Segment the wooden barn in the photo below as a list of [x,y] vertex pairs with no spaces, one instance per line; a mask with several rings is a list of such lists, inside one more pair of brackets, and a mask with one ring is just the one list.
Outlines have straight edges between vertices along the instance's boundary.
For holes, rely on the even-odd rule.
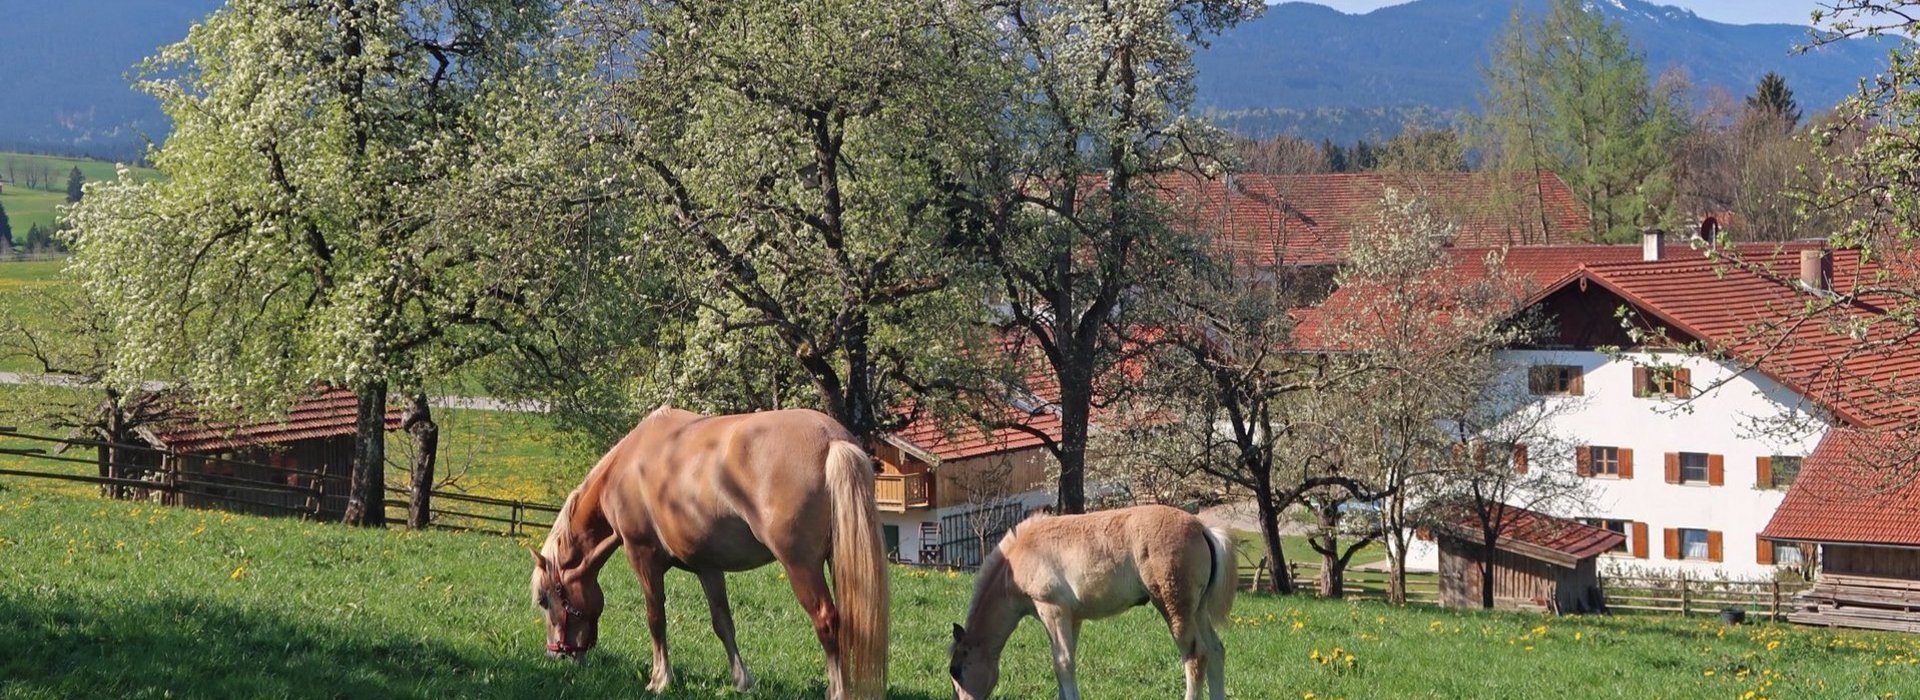
[[1803,463],[1800,475],[1760,536],[1764,544],[1818,546],[1816,585],[1796,598],[1787,619],[1804,624],[1913,632],[1920,632],[1920,480],[1915,480],[1915,446],[1896,434],[1872,434],[1840,429],[1830,431]]
[[[1510,506],[1502,535],[1496,538],[1494,565],[1494,604],[1496,608],[1532,609],[1558,613],[1604,612],[1605,602],[1597,573],[1596,559],[1600,555],[1624,546],[1625,537],[1617,532]],[[1478,522],[1470,518],[1453,518],[1433,530],[1438,539],[1441,604],[1446,607],[1481,608],[1485,539]]]
[[[144,479],[174,484],[177,488],[163,496],[170,504],[266,515],[289,515],[338,520],[345,513],[357,409],[357,395],[346,389],[325,389],[297,403],[282,422],[236,423],[184,420],[141,431],[141,438],[160,450],[135,457]],[[385,418],[386,431],[400,428],[402,412],[390,407]]]

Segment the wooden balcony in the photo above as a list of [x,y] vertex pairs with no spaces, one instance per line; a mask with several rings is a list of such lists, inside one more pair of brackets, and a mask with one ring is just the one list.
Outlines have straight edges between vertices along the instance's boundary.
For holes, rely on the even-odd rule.
[[906,512],[912,509],[931,507],[932,501],[931,476],[925,473],[905,474],[882,473],[876,475],[875,490],[875,498],[879,510],[889,512]]

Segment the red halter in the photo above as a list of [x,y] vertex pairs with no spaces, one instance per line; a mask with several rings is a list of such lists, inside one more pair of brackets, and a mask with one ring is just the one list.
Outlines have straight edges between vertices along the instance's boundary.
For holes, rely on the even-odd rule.
[[[556,585],[550,592],[550,598],[559,604],[565,619],[566,623],[563,627],[563,632],[570,627],[574,618],[583,616],[582,612],[570,604],[561,586]],[[589,647],[571,644],[563,640],[558,642],[548,642],[545,649],[551,653],[568,654],[581,653],[587,651]]]

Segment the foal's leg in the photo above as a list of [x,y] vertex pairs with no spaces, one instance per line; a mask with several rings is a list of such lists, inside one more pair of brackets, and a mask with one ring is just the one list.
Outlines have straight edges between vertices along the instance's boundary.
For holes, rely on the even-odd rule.
[[845,660],[840,653],[838,612],[834,602],[829,595],[823,562],[809,564],[784,564],[790,583],[797,600],[813,622],[819,642],[825,651],[828,675],[828,699],[833,700],[846,700]]
[[[1224,700],[1224,663],[1226,654],[1224,646],[1210,620],[1201,623],[1200,641],[1206,654],[1205,664],[1210,700]],[[1201,615],[1207,614],[1202,610]]]
[[735,630],[727,593],[724,572],[712,571],[697,574],[708,602],[712,627],[727,653],[736,690],[745,692],[754,686],[754,679],[743,663],[736,645]]
[[629,546],[627,550],[630,562],[636,571],[642,587],[653,653],[651,678],[647,690],[657,693],[663,692],[671,685],[671,675],[666,634],[667,618],[664,610],[665,596],[664,576],[667,566],[650,548]]
[[1048,633],[1058,685],[1058,696],[1060,700],[1081,700],[1077,685],[1075,656],[1080,622],[1068,609],[1056,605],[1041,603],[1036,605],[1036,613]]

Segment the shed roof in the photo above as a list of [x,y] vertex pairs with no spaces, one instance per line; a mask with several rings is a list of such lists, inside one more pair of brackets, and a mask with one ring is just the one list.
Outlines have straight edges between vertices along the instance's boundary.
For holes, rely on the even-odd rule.
[[[1498,549],[1572,569],[1580,561],[1609,551],[1625,542],[1625,535],[1571,520],[1508,505],[1496,544]],[[1471,515],[1446,518],[1440,528],[1450,535],[1483,546],[1486,540],[1478,519]]]
[[[274,422],[236,423],[185,421],[154,430],[152,436],[161,447],[179,452],[200,453],[270,445],[280,445],[312,439],[351,435],[355,433],[358,398],[352,390],[327,388],[297,403],[284,420]],[[391,407],[386,412],[384,429],[389,430],[399,429],[403,413],[400,409]]]
[[1838,429],[1829,431],[1809,457],[1760,537],[1789,541],[1920,546],[1920,462],[1915,459],[1909,436]]

